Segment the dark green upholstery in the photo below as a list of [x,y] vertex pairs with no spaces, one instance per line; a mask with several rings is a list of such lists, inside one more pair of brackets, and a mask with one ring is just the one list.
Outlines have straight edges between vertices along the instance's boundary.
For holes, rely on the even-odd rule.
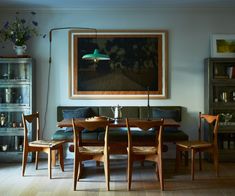
[[[132,130],[132,138],[133,142],[143,141],[146,142],[146,141],[153,142],[155,141],[155,131],[151,131],[143,132],[145,131]],[[120,130],[114,129],[116,130],[110,130],[109,135],[109,141],[112,142],[126,142],[127,144],[127,138],[128,140],[127,134],[127,130],[125,129]],[[104,133],[100,133],[98,136],[98,140],[101,141],[105,140],[104,139]]]
[[181,130],[176,130],[178,131],[165,131],[163,134],[163,141],[166,142],[172,142],[174,143],[180,141],[184,141],[189,139],[187,134],[185,133]]
[[[73,139],[73,131],[71,131],[59,130],[55,132],[52,137],[53,140],[63,140],[72,141]],[[87,132],[82,132],[82,138],[85,140],[98,140],[98,132],[94,131],[85,131]]]
[[[147,118],[148,114],[148,112],[147,107],[141,106],[143,107],[133,106],[129,106],[127,107],[123,107],[122,110],[123,118],[127,117],[132,118]],[[113,117],[113,113],[112,112],[111,107],[103,106],[101,107],[97,106],[93,106],[89,108],[91,108],[95,116],[104,116]],[[152,109],[157,108],[155,109],[173,110],[177,110],[179,111],[179,115],[176,121],[180,122],[181,120],[182,107],[180,106],[152,106],[154,107],[150,107],[150,109],[149,114],[150,112],[150,118],[152,115]],[[88,106],[81,107],[79,106],[58,106],[57,109],[57,120],[58,122],[62,120],[63,120],[63,111],[66,110],[74,110],[78,108],[87,108]]]
[[[122,112],[123,118],[127,117],[132,118],[147,118],[148,114],[147,107],[129,106],[131,107],[123,107]],[[170,131],[166,130],[163,134],[163,142],[174,142],[188,140],[188,135],[184,133],[184,132],[180,130]],[[127,133],[126,128],[110,128],[109,135],[109,139],[110,143],[115,142],[120,142],[127,143]],[[153,131],[145,132],[132,130],[133,141],[153,142],[155,138],[155,132]],[[85,140],[91,140],[99,142],[99,143],[103,141],[104,137],[104,132],[100,131],[92,132],[87,131],[82,133],[82,138]],[[103,116],[114,117],[112,112],[111,107],[105,107],[92,106],[91,108],[95,116]],[[66,132],[63,130],[59,130],[53,135],[52,139],[59,140],[67,140],[72,141],[73,137],[73,131]],[[150,117],[152,117],[152,111],[154,108],[164,110],[177,110],[179,115],[175,120],[179,122],[181,121],[182,107],[178,106],[155,106],[150,108]],[[63,110],[73,110],[78,108],[82,108],[84,107],[68,106],[58,106],[57,111],[57,121],[61,121],[63,118]],[[86,107],[88,106],[83,106]]]

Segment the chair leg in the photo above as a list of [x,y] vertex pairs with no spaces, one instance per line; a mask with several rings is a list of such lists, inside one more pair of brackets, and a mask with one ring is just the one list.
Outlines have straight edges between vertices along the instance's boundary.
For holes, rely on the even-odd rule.
[[129,154],[128,156],[128,166],[127,171],[128,185],[128,190],[132,189],[131,188],[132,175],[133,165],[133,161],[131,156]]
[[155,165],[155,170],[157,177],[158,181],[160,181],[159,172],[159,167],[157,162]]
[[51,153],[52,161],[52,167],[56,167],[56,160],[57,150],[52,150],[52,155]]
[[73,189],[75,192],[77,183],[78,175],[78,165],[81,164],[78,160],[76,154],[74,157],[74,167],[73,178],[74,184]]
[[100,161],[96,161],[96,167],[100,167]]
[[52,168],[51,170],[52,160],[52,156],[51,158],[52,151],[50,148],[48,151],[48,175],[49,179],[51,179],[52,171],[51,172]]
[[141,160],[140,163],[141,163],[141,167],[144,167],[144,160]]
[[22,162],[22,176],[24,176],[25,172],[26,165],[27,163],[28,151],[24,149],[23,153]]
[[78,182],[81,177],[82,173],[82,162],[78,162],[78,169],[77,180]]
[[192,147],[191,152],[191,179],[194,180],[194,169],[195,165],[194,167],[195,161],[194,162],[195,156],[195,151]]
[[38,169],[39,155],[39,151],[36,151],[35,160],[35,165],[36,171]]
[[106,182],[106,186],[108,191],[110,190],[110,182],[109,184],[110,180],[110,173],[109,162],[109,158],[106,156],[108,155],[106,155],[104,163],[104,169]]
[[218,155],[218,151],[215,151],[214,149],[214,165],[216,173],[217,178],[219,175],[219,166]]
[[59,150],[59,158],[61,170],[64,172],[64,162],[63,149],[63,145],[61,145],[58,150]]
[[186,168],[188,166],[189,154],[188,150],[184,152],[185,164]]
[[163,170],[163,166],[161,158],[158,158],[158,168],[159,172],[160,184],[161,190],[164,191],[164,179]]
[[202,155],[200,151],[199,152],[199,171],[203,170],[202,169],[202,156],[200,155]]
[[177,172],[179,168],[180,161],[181,151],[180,151],[178,146],[176,144],[176,157],[175,168],[175,172]]

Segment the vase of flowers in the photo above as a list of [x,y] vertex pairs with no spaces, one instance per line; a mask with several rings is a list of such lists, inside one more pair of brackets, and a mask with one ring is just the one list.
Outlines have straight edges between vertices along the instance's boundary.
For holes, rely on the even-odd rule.
[[[11,21],[6,21],[0,31],[0,37],[2,41],[9,41],[13,43],[13,50],[14,48],[16,54],[19,55],[20,55],[24,54],[27,48],[26,46],[26,42],[33,37],[38,35],[37,28],[38,24],[35,20],[29,21],[27,22],[24,18],[20,17],[19,13],[17,12],[14,20],[10,22]],[[36,15],[36,13],[35,12],[31,12],[32,15]]]
[[27,46],[25,45],[20,46],[14,45],[13,48],[16,54],[19,55],[23,55],[25,52],[27,48]]

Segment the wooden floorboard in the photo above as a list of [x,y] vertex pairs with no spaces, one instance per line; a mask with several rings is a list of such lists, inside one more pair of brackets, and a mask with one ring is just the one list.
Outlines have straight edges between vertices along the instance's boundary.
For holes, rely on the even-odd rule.
[[62,172],[58,166],[53,169],[52,180],[48,179],[47,172],[47,162],[45,161],[40,162],[39,166],[39,170],[34,170],[34,163],[28,163],[25,174],[25,177],[21,177],[21,165],[16,163],[0,163],[0,195],[3,196],[50,196],[54,195],[63,196],[67,195],[94,196],[101,196],[105,195],[114,196],[135,196],[180,195],[178,196],[187,195],[211,195],[215,196],[228,195],[235,195],[235,163],[220,163],[220,177],[217,178],[213,169],[213,165],[205,161],[203,164],[203,171],[199,172],[196,168],[195,177],[195,181],[191,181],[190,169],[183,166],[180,169],[176,174],[174,171],[174,160],[164,160],[165,184],[165,192],[160,191],[160,186],[155,175],[153,164],[146,162],[142,168],[138,163],[134,165],[134,169],[132,187],[132,191],[127,191],[126,172],[126,160],[121,158],[117,159],[111,159],[111,181],[110,185],[111,191],[106,191],[106,187],[103,169],[104,166],[96,167],[95,162],[85,162],[85,168],[83,178],[77,183],[77,191],[72,191],[73,183],[72,175],[73,173],[73,160],[65,160],[65,172]]

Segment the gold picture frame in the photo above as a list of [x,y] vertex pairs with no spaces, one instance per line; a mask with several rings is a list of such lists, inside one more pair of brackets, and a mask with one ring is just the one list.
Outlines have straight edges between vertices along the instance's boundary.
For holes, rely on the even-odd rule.
[[[69,94],[70,98],[79,99],[108,98],[112,99],[127,98],[146,98],[148,88],[151,98],[163,99],[167,97],[167,89],[168,55],[168,31],[164,30],[87,30],[71,30],[69,33],[69,89]],[[110,61],[103,61],[95,62],[82,59],[82,56],[88,53],[92,53],[97,47],[100,52],[109,55],[111,59]]]

